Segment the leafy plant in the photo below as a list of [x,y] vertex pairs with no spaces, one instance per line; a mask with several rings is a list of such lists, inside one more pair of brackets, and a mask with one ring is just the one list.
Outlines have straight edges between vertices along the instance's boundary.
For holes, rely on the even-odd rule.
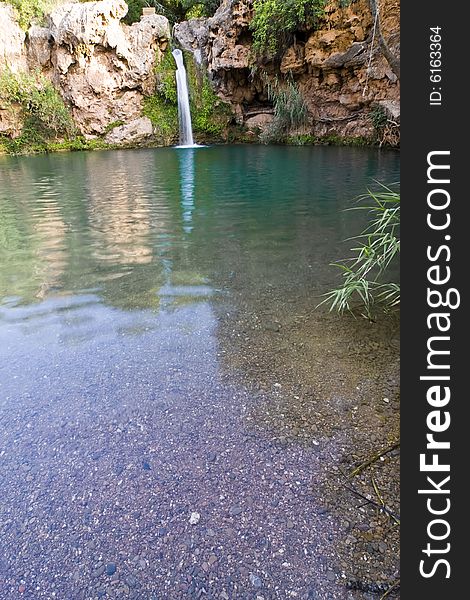
[[11,104],[19,104],[22,108],[26,123],[40,134],[55,137],[62,135],[67,136],[73,135],[76,131],[75,126],[70,113],[59,94],[50,81],[38,73],[33,74],[21,73],[15,74],[6,69],[0,76],[0,98]]
[[303,97],[294,81],[280,82],[276,79],[273,83],[268,83],[267,87],[268,97],[274,106],[274,119],[272,124],[262,136],[261,140],[265,143],[276,141],[282,141],[287,134],[294,129],[304,126],[308,123],[308,109]]
[[397,260],[400,250],[399,230],[400,226],[400,193],[382,184],[378,192],[369,190],[366,195],[360,197],[360,202],[373,200],[372,204],[358,206],[348,210],[367,210],[370,217],[370,223],[363,233],[353,239],[358,240],[358,245],[351,250],[356,253],[354,257],[333,264],[341,269],[343,277],[342,285],[326,294],[326,299],[321,303],[330,303],[330,310],[336,310],[341,314],[347,310],[352,312],[353,301],[359,300],[365,317],[372,319],[374,306],[377,304],[388,310],[400,304],[400,283],[385,282],[384,277],[393,263]]
[[400,137],[400,132],[399,123],[392,118],[383,107],[379,105],[375,105],[370,112],[370,117],[374,127],[377,141],[380,146],[386,145],[396,147],[399,145]]
[[218,97],[213,88],[206,72],[198,66],[191,53],[185,52],[185,62],[188,78],[190,97],[190,102],[194,133],[199,136],[211,141],[215,138],[220,139],[226,126],[231,118],[232,114],[229,106]]
[[192,18],[207,16],[212,16],[220,4],[220,0],[127,0],[128,8],[128,12],[125,18],[126,23],[131,24],[139,20],[142,14],[142,9],[148,6],[155,7],[157,13],[165,16],[173,23],[179,22]]
[[26,31],[32,23],[43,24],[45,16],[51,12],[60,2],[60,0],[7,0],[8,3],[14,7],[17,14],[18,21],[21,27]]
[[384,109],[380,105],[376,105],[371,111],[370,116],[375,129],[378,131],[382,130],[385,126],[388,120],[387,115]]
[[294,33],[301,27],[313,27],[324,12],[325,0],[254,0],[253,6],[254,10],[254,16],[250,24],[253,34],[253,46],[255,51],[262,54],[267,53],[275,56],[290,42]]

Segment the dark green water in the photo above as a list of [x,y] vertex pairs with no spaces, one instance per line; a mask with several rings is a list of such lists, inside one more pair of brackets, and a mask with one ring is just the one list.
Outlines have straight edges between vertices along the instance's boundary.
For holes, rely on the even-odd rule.
[[[0,597],[16,599],[19,586],[25,586],[28,597],[86,599],[108,597],[174,600],[186,598],[358,598],[342,585],[348,576],[340,571],[356,560],[338,556],[339,543],[346,538],[342,516],[325,516],[320,482],[338,445],[346,449],[354,416],[355,436],[365,429],[368,438],[390,419],[371,421],[364,408],[367,393],[375,400],[391,392],[373,387],[381,381],[379,355],[396,358],[388,346],[390,334],[313,308],[335,281],[335,271],[327,264],[344,256],[350,244],[342,241],[358,233],[364,224],[361,211],[343,212],[375,179],[389,184],[399,179],[398,154],[370,149],[239,146],[188,150],[164,149],[85,153],[0,159],[0,539]],[[117,568],[113,581],[104,569],[108,563]],[[388,573],[394,578],[393,558]]]

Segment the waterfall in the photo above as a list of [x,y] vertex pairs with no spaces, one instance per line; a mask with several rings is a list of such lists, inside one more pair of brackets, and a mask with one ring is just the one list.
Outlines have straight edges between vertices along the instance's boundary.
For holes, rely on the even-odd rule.
[[194,146],[190,108],[188,86],[186,71],[184,64],[182,51],[176,48],[172,53],[175,59],[177,65],[176,78],[177,82],[178,104],[178,108],[180,135],[180,146]]

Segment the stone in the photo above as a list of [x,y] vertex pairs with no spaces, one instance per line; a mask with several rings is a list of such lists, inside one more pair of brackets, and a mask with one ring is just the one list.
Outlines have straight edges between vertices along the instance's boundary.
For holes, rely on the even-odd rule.
[[305,47],[300,45],[290,47],[285,53],[282,59],[280,69],[282,73],[287,74],[299,74],[304,73],[307,67],[305,59]]
[[200,522],[201,518],[201,515],[197,512],[192,512],[190,518],[189,523],[192,525],[196,525]]
[[237,516],[241,514],[243,512],[241,507],[234,505],[236,506],[232,506],[229,511],[230,516]]
[[[68,3],[58,6],[50,15],[48,29],[52,44],[51,59],[57,74],[57,83],[62,95],[71,106],[74,118],[82,134],[93,135],[105,133],[109,124],[120,121],[126,124],[132,123],[131,130],[138,129],[131,134],[137,137],[136,144],[151,135],[149,121],[140,121],[144,95],[154,92],[156,82],[155,67],[171,37],[169,23],[165,17],[156,14],[147,16],[131,26],[123,24],[121,20],[127,12],[127,6],[123,0],[102,0],[97,2],[77,3]],[[128,137],[131,132],[117,130],[109,143],[129,143]]]
[[2,2],[0,6],[0,72],[6,67],[14,73],[25,71],[27,67],[25,45],[25,33],[16,21],[14,10],[9,4]]
[[[260,113],[245,119],[245,125],[248,129],[253,130],[259,129],[262,132],[269,128],[272,123],[274,119],[274,115],[271,113]],[[281,327],[271,328],[267,324],[266,329],[270,331],[279,331]]]
[[97,578],[101,576],[105,571],[105,566],[103,565],[101,565],[92,572],[92,576],[93,578]]
[[257,575],[251,574],[250,574],[249,578],[250,582],[254,587],[258,589],[262,587],[262,583],[261,579]]
[[[319,28],[303,31],[302,36],[286,49],[281,59],[280,69],[283,74],[292,75],[308,109],[309,121],[298,133],[316,136],[335,135],[342,137],[374,137],[376,133],[369,115],[371,102],[390,102],[394,108],[399,104],[399,83],[386,59],[376,45],[369,68],[373,20],[368,0],[359,0],[327,11],[318,24]],[[262,109],[273,108],[267,96],[267,85],[273,82],[279,67],[266,55],[259,73],[252,71],[247,75],[251,65],[251,38],[250,24],[253,14],[252,0],[224,0],[212,18],[192,19],[175,26],[174,34],[181,46],[193,53],[197,61],[203,63],[218,95],[231,106],[236,122],[247,127],[247,135],[261,135],[269,126],[271,117],[262,115]],[[399,58],[399,0],[391,0],[387,4],[387,12],[380,16],[382,33],[395,57]]]
[[22,109],[20,105],[16,104],[11,104],[4,102],[0,98],[0,135],[4,135],[13,139],[20,136],[23,128]]
[[[126,124],[121,125],[116,127],[105,136],[105,141],[110,144],[130,144],[135,145],[144,144],[152,140],[154,135],[152,122],[146,117],[139,117]],[[149,463],[144,460],[143,467],[146,470],[150,470],[151,468]]]
[[[392,119],[396,121],[400,121],[400,102],[391,100],[382,100],[377,103],[382,108],[383,108],[387,115]],[[396,340],[391,340],[399,349],[400,342]]]
[[52,67],[52,37],[49,28],[32,25],[28,31],[27,42],[27,46],[26,44],[28,62],[31,69],[47,69]]
[[109,576],[113,576],[116,572],[116,567],[115,563],[108,563],[106,566],[106,574]]

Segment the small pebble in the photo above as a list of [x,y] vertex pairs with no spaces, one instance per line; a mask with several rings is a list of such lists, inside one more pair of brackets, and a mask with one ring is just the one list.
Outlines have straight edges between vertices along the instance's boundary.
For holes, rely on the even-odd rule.
[[250,583],[256,588],[260,588],[262,587],[262,583],[261,579],[257,576],[253,574],[250,574],[249,580],[250,578]]
[[106,574],[109,576],[113,576],[116,571],[116,566],[114,563],[110,563],[106,565]]
[[191,525],[196,525],[200,522],[201,516],[199,513],[195,512],[191,513],[190,519],[189,521]]

